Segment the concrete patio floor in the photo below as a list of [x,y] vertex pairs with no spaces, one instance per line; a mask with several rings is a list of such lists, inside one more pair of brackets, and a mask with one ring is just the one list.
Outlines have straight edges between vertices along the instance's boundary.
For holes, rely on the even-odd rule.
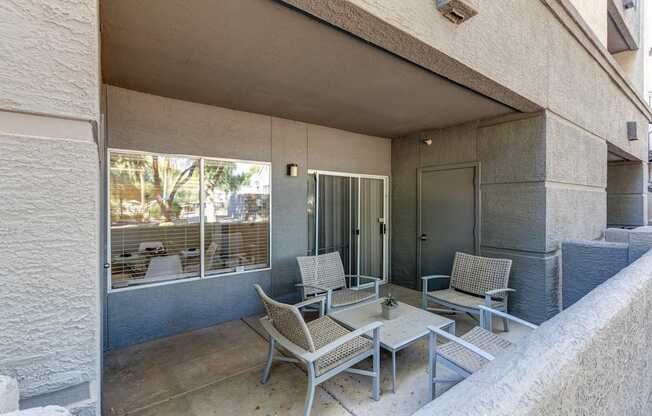
[[[266,359],[267,341],[256,316],[228,322],[215,326],[141,344],[108,353],[105,358],[103,394],[103,414],[107,416],[130,415],[138,416],[155,415],[159,416],[178,415],[200,416],[217,415],[224,416],[263,415],[302,415],[307,379],[302,367],[288,363],[274,363],[269,383],[262,385],[259,378]],[[328,416],[343,415],[370,415],[375,414],[410,415],[427,402],[427,346],[424,339],[397,353],[398,383],[396,394],[391,392],[390,354],[383,351],[381,359],[381,399],[377,402],[371,399],[371,381],[366,377],[344,373],[324,383],[318,388],[312,414]],[[417,306],[421,304],[420,292],[389,284],[383,287],[382,294],[391,293],[400,301]],[[470,317],[459,315],[455,317],[457,335],[463,334],[476,324]],[[514,342],[528,331],[522,327],[512,325],[510,333],[500,333]],[[442,392],[451,386],[440,386],[438,392]],[[370,363],[359,366],[370,367]]]

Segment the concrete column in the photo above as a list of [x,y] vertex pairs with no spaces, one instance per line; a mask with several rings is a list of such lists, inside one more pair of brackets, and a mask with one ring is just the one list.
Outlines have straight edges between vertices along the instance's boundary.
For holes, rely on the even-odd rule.
[[98,219],[99,215],[99,171],[97,137],[99,114],[99,90],[98,3],[67,0],[45,0],[36,2],[8,0],[0,6],[1,21],[0,70],[3,80],[0,84],[0,201],[0,280],[2,284],[0,310],[0,374],[12,374],[20,385],[20,404],[22,409],[51,405],[63,405],[77,414],[91,415],[99,414],[100,386],[100,344]]
[[647,172],[648,170],[647,163],[639,161],[637,162],[612,162],[608,164],[607,199],[607,221],[610,226],[638,226],[647,225]]

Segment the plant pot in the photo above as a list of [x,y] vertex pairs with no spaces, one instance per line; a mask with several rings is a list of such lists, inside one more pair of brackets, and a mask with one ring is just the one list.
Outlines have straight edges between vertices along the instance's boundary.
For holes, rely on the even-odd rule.
[[387,320],[391,320],[397,317],[399,313],[398,308],[399,310],[398,306],[390,307],[389,307],[385,305],[381,305],[382,307],[382,314],[383,318]]

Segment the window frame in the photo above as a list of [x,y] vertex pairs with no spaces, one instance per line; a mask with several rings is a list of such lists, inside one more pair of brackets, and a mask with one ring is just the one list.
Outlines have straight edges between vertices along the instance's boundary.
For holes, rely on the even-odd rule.
[[[143,289],[166,285],[183,283],[266,271],[272,271],[272,236],[273,228],[272,224],[273,218],[272,209],[273,211],[272,163],[267,161],[214,157],[195,155],[126,149],[107,147],[105,158],[107,165],[105,171],[105,181],[106,185],[105,194],[106,202],[110,201],[111,195],[111,153],[117,153],[152,156],[156,155],[174,158],[193,158],[199,160],[200,166],[200,176],[199,180],[200,192],[200,272],[200,276],[161,281],[117,288],[112,288],[111,255],[111,210],[110,203],[106,204],[105,216],[106,220],[105,238],[106,244],[106,257],[107,261],[104,268],[107,285],[107,293],[111,293]],[[206,274],[204,261],[205,253],[204,245],[205,241],[205,220],[204,215],[205,207],[204,176],[205,160],[210,160],[226,162],[258,164],[269,167],[269,209],[268,254],[267,258],[268,266],[264,268],[218,273],[212,273]]]

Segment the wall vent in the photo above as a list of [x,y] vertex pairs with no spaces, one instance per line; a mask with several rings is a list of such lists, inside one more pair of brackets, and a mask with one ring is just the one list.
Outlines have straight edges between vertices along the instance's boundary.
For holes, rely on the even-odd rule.
[[460,24],[464,22],[477,14],[475,2],[478,0],[437,0],[437,8],[442,15],[455,24]]

